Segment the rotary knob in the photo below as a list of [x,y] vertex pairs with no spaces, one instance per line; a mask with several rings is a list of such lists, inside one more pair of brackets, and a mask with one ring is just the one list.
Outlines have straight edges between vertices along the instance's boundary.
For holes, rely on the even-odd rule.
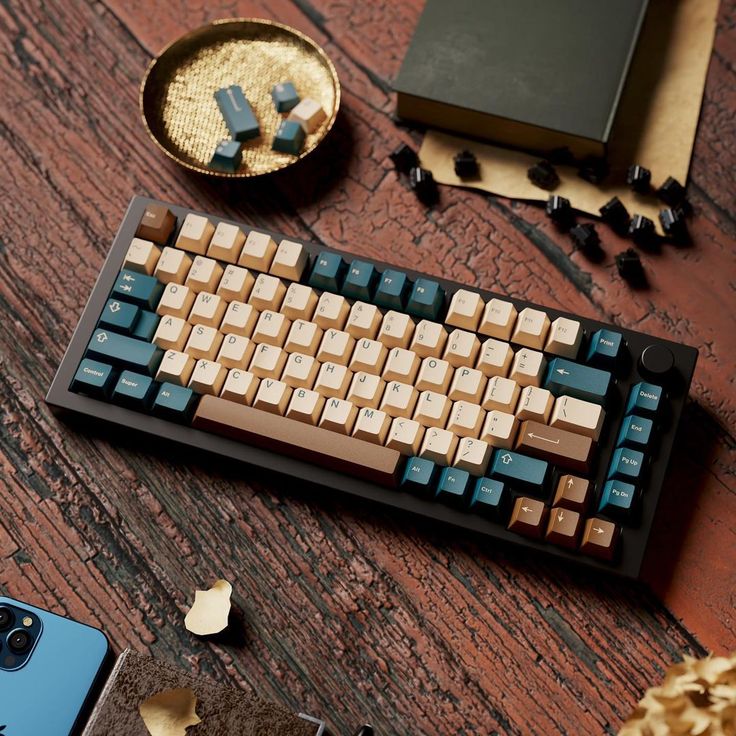
[[668,347],[660,344],[654,344],[646,347],[641,354],[639,361],[639,369],[641,374],[652,381],[658,381],[661,383],[672,377],[675,362],[674,355]]

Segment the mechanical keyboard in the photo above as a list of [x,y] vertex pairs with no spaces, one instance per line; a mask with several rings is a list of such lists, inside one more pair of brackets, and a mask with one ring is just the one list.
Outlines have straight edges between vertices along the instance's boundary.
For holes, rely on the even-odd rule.
[[230,457],[295,478],[420,514],[505,542],[510,542],[631,577],[638,575],[697,356],[695,348],[364,258],[352,259],[337,250],[142,197],[133,198],[46,398],[51,405]]

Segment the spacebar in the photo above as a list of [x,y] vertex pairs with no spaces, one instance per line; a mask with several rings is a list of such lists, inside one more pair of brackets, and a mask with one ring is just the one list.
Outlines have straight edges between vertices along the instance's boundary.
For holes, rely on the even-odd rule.
[[394,487],[398,484],[398,476],[402,456],[398,451],[301,422],[213,396],[203,395],[192,420],[192,427],[204,430],[287,456],[292,457],[385,486]]

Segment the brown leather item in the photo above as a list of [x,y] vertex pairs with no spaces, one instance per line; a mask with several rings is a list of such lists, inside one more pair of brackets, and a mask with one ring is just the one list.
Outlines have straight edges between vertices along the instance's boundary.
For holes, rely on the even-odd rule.
[[585,472],[589,470],[595,444],[591,438],[545,425],[534,421],[525,421],[521,426],[515,449],[519,451],[548,461],[556,465],[578,471]]
[[172,212],[163,205],[153,204],[149,204],[144,211],[141,221],[136,232],[137,237],[163,245],[167,243],[176,225],[176,219]]
[[307,722],[285,708],[257,697],[190,674],[131,650],[126,650],[119,657],[85,729],[82,736],[148,736],[148,731],[139,712],[140,704],[152,696],[167,690],[189,687],[197,696],[196,712],[202,722],[188,731],[205,736],[315,736],[319,726]]
[[225,436],[242,442],[303,460],[340,472],[360,477],[384,486],[396,487],[402,454],[398,451],[331,431],[213,396],[205,395],[201,399],[192,421],[194,427]]

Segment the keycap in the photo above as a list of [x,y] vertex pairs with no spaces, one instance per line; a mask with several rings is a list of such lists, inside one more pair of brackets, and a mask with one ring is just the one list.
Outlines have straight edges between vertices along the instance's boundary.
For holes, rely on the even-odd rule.
[[399,417],[410,418],[414,410],[417,400],[418,394],[416,390],[413,386],[395,381],[390,381],[386,385],[382,400],[379,406],[380,410],[385,412],[391,417]]
[[163,354],[162,350],[153,344],[104,330],[96,329],[93,334],[87,347],[86,356],[103,362],[110,363],[117,367],[129,369],[150,375],[154,374]]
[[590,483],[587,479],[572,475],[563,475],[559,479],[553,502],[554,506],[564,507],[573,511],[584,513],[588,506],[591,493],[591,488]]
[[627,401],[626,410],[626,414],[634,413],[643,414],[652,417],[657,415],[660,410],[663,403],[663,391],[662,387],[649,383],[641,382],[636,384],[632,387]]
[[318,304],[318,297],[313,288],[301,284],[291,283],[287,290],[281,308],[281,312],[288,318],[292,320],[300,319],[305,320],[311,320]]
[[172,247],[165,247],[162,252],[154,271],[154,276],[161,282],[165,284],[172,282],[179,284],[183,283],[191,267],[192,260],[186,252]]
[[242,302],[234,301],[229,304],[222,321],[220,328],[223,333],[232,333],[248,337],[251,335],[259,316],[257,310],[251,305]]
[[209,167],[220,171],[229,172],[233,172],[237,171],[241,164],[242,158],[242,145],[239,141],[227,139],[223,139],[217,145],[209,162]]
[[547,514],[547,510],[542,502],[536,499],[521,496],[516,499],[514,503],[508,527],[508,529],[517,533],[533,538],[541,538],[544,530]]
[[236,225],[224,222],[220,222],[216,227],[211,239],[206,253],[207,257],[224,261],[233,264],[237,263],[246,237],[244,232]]
[[566,508],[554,507],[550,511],[549,519],[545,535],[545,540],[552,543],[566,548],[573,549],[577,548],[582,526],[582,518],[578,512]]
[[208,218],[200,215],[189,213],[185,218],[175,244],[177,248],[203,256],[206,252],[215,229],[215,227]]
[[627,231],[629,220],[629,214],[625,206],[618,197],[614,196],[602,206],[599,209],[602,219],[617,233],[621,235]]
[[492,454],[492,449],[489,443],[482,440],[469,437],[464,437],[459,442],[455,458],[453,462],[453,466],[467,471],[474,476],[484,475]]
[[453,403],[449,416],[446,429],[460,437],[471,437],[478,438],[485,417],[485,413],[479,405],[464,401],[457,401]]
[[197,400],[196,394],[189,388],[166,382],[159,387],[153,402],[152,412],[169,420],[180,422],[188,422]]
[[228,372],[226,367],[215,361],[204,359],[198,359],[187,386],[199,394],[204,394],[219,395],[223,387]]
[[409,286],[409,281],[405,273],[391,269],[387,269],[379,278],[373,300],[377,306],[397,310],[403,310],[406,302],[406,296]]
[[432,391],[422,391],[419,395],[416,406],[415,412],[413,418],[425,427],[444,428],[447,422],[452,404],[445,394]]
[[309,263],[309,254],[305,247],[300,243],[284,239],[279,244],[270,267],[270,273],[275,276],[293,281],[300,281]]
[[[348,436],[353,434],[359,411],[358,407],[348,401],[333,397],[326,400],[322,415],[318,423],[320,427]],[[367,417],[361,430],[367,434],[367,430],[371,430],[370,434],[359,438],[378,444],[383,444],[378,438],[379,434],[387,423],[385,414],[379,413],[377,417],[373,415]]]
[[260,314],[252,335],[252,340],[256,343],[264,343],[279,347],[283,346],[290,329],[291,325],[290,321],[285,318],[283,314],[269,310],[265,310]]
[[323,108],[316,100],[309,98],[304,98],[289,112],[288,120],[298,122],[307,134],[314,133],[320,126],[327,116]]
[[178,351],[183,350],[193,326],[181,318],[167,315],[160,322],[154,335],[153,342],[161,348],[165,350],[171,349]]
[[595,447],[593,440],[589,437],[548,426],[534,421],[525,421],[521,425],[515,447],[519,451],[547,460],[561,467],[586,473],[590,468]]
[[487,379],[480,371],[475,369],[462,367],[457,369],[454,375],[449,391],[449,398],[454,401],[462,400],[479,405],[485,389]]
[[656,241],[656,233],[654,223],[651,219],[640,214],[634,214],[630,221],[628,231],[628,236],[633,240],[635,244],[641,248],[651,248]]
[[419,201],[428,206],[433,205],[437,200],[439,195],[436,182],[431,171],[418,166],[413,168],[409,172],[409,185]]
[[324,251],[316,257],[309,279],[309,285],[325,291],[339,293],[347,266],[341,256],[337,254]]
[[97,397],[107,398],[109,395],[115,382],[116,376],[112,366],[101,362],[85,358],[80,363],[71,384],[71,390],[75,392]]
[[514,415],[506,412],[494,410],[488,412],[479,437],[493,447],[505,449],[513,449],[519,425],[519,423]]
[[138,319],[140,310],[134,305],[114,299],[109,299],[105,306],[99,321],[99,326],[108,329],[125,334],[131,333]]
[[327,329],[332,328],[342,330],[346,324],[350,311],[350,306],[346,299],[342,296],[328,292],[324,292],[319,298],[313,319],[316,324],[323,329]]
[[444,429],[429,427],[425,433],[419,455],[425,458],[430,459],[443,466],[450,465],[458,444],[458,437],[450,431]]
[[386,442],[387,447],[398,450],[402,455],[411,456],[415,456],[419,451],[424,432],[424,428],[417,422],[413,420],[401,417],[393,418]]
[[342,286],[342,293],[345,297],[358,300],[369,301],[372,299],[374,287],[379,275],[375,267],[371,264],[367,262],[359,260],[353,260],[348,267]]
[[618,480],[609,480],[604,484],[598,507],[599,512],[612,515],[625,515],[632,511],[635,507],[637,498],[637,493],[635,485]]
[[355,404],[360,408],[366,407],[377,408],[383,395],[386,383],[378,376],[362,371],[354,374],[347,396],[347,399]]
[[461,469],[449,467],[444,467],[440,474],[436,489],[436,499],[444,503],[457,506],[461,505],[465,494],[470,482],[470,474],[466,471]]
[[618,274],[634,288],[645,288],[648,282],[641,260],[638,254],[632,247],[614,256]]
[[657,190],[656,193],[659,199],[672,207],[676,206],[685,198],[686,192],[685,188],[673,176],[669,176]]
[[529,457],[524,454],[508,451],[497,451],[491,461],[489,474],[492,478],[504,481],[514,488],[539,494],[543,493],[550,465],[545,461]]
[[420,366],[420,360],[418,356],[411,351],[400,348],[394,348],[390,350],[381,375],[384,380],[389,381],[400,381],[406,383],[413,384]]
[[183,351],[198,359],[214,360],[215,357],[221,346],[224,336],[212,327],[204,325],[196,325],[192,329]]
[[384,445],[386,441],[391,422],[391,417],[386,413],[382,411],[365,408],[359,411],[352,432],[353,437],[377,444]]
[[620,535],[620,528],[612,522],[596,518],[590,518],[585,521],[582,541],[580,549],[585,554],[609,561],[614,559]]
[[415,151],[405,143],[401,143],[389,156],[397,172],[408,175],[409,171],[413,168],[419,165],[418,157]]
[[131,336],[147,342],[151,342],[158,326],[159,320],[159,316],[152,312],[145,310],[141,310],[137,321],[135,325]]
[[171,383],[180,386],[187,386],[196,361],[189,354],[174,350],[166,350],[163,356],[155,377],[157,382],[162,383]]
[[155,392],[155,385],[151,377],[126,370],[121,373],[113,389],[111,396],[112,400],[134,408],[144,410],[148,408]]
[[406,464],[401,482],[401,489],[422,495],[429,495],[433,490],[437,469],[436,464],[430,460],[423,458],[414,456],[409,459]]
[[172,282],[166,285],[164,289],[156,310],[157,314],[161,316],[168,315],[186,319],[188,316],[195,299],[195,295],[193,291],[186,286]]
[[515,354],[508,377],[522,386],[540,386],[542,382],[547,363],[542,353],[534,350],[523,348]]
[[271,91],[271,96],[277,112],[282,113],[292,110],[299,102],[300,98],[293,83],[288,81],[274,85]]
[[452,326],[472,331],[476,331],[485,305],[479,294],[465,289],[458,289],[453,295],[445,319],[445,323]]
[[624,447],[616,449],[613,453],[607,476],[609,478],[614,478],[631,482],[636,482],[641,479],[643,471],[645,457],[643,453],[637,450]]
[[644,167],[637,165],[631,165],[627,171],[626,183],[635,191],[641,193],[646,193],[650,187],[651,177],[651,171]]
[[550,326],[550,320],[546,313],[529,307],[526,307],[519,313],[511,340],[516,343],[538,350],[542,349],[545,343]]
[[406,307],[406,311],[410,314],[416,317],[436,321],[444,304],[444,291],[437,282],[423,278],[418,278],[413,286]]
[[521,392],[519,402],[516,411],[516,416],[518,420],[533,420],[545,424],[548,422],[554,403],[554,399],[551,393],[545,389],[537,388],[539,387],[527,386]]
[[226,334],[224,337],[215,361],[229,369],[234,368],[245,369],[250,362],[256,346],[254,342],[248,338],[240,335],[232,334]]
[[298,155],[303,147],[306,136],[304,128],[296,121],[292,120],[282,120],[277,129],[272,142],[272,150],[294,155]]
[[544,386],[556,396],[567,395],[589,402],[605,405],[611,385],[612,377],[610,372],[575,363],[565,359],[556,358],[549,362]]
[[649,444],[652,436],[653,424],[652,420],[645,417],[641,417],[636,415],[629,415],[623,419],[616,443],[617,447],[627,447],[635,449],[643,449]]
[[388,351],[385,345],[375,340],[361,339],[357,341],[353,354],[349,363],[349,368],[353,371],[365,371],[369,373],[379,374],[383,367]]
[[492,338],[483,341],[477,362],[476,367],[487,377],[499,376],[504,377],[508,375],[514,355],[513,351],[508,343]]
[[534,185],[546,190],[553,190],[559,183],[559,176],[550,162],[545,160],[541,160],[527,169],[527,177]]
[[130,270],[137,271],[144,274],[152,275],[154,271],[161,253],[160,249],[154,245],[151,241],[138,238],[133,238],[127,252],[123,262],[123,268]]
[[552,322],[546,344],[544,348],[545,352],[572,359],[577,358],[583,338],[583,330],[581,325],[578,321],[569,319],[564,317],[559,317]]
[[156,306],[163,290],[163,285],[154,277],[124,269],[119,274],[112,289],[111,296],[134,304],[140,307],[153,310]]
[[454,156],[453,160],[454,164],[454,170],[457,177],[465,179],[474,178],[478,176],[479,169],[479,165],[475,156],[471,151],[463,150]]
[[281,381],[270,378],[266,378],[260,382],[257,392],[253,401],[253,407],[263,411],[279,415],[284,415],[292,394],[292,389],[288,385]]
[[513,380],[499,376],[490,377],[483,399],[482,405],[485,410],[489,411],[496,410],[508,413],[513,413],[517,404],[521,389],[519,385]]
[[242,404],[251,406],[255,397],[257,391],[261,381],[252,373],[248,371],[237,369],[231,369],[228,374],[220,394],[221,398]]
[[593,366],[613,370],[620,361],[622,357],[624,347],[623,336],[619,333],[604,329],[600,329],[592,335],[587,352],[586,361]]
[[280,279],[263,273],[260,273],[255,281],[247,302],[259,310],[279,310],[286,293],[286,286]]
[[382,323],[377,336],[377,340],[381,342],[388,348],[407,348],[410,342],[414,329],[414,324],[409,315],[391,310],[384,315]]
[[165,245],[168,241],[176,226],[176,218],[168,208],[160,204],[148,204],[144,211],[139,225],[136,231],[136,237],[154,242],[161,245]]
[[563,197],[558,195],[550,195],[546,204],[545,210],[547,215],[560,229],[564,230],[568,229],[574,220],[574,214],[569,199]]
[[200,292],[197,296],[192,306],[188,319],[189,323],[193,325],[198,324],[203,324],[215,327],[219,327],[226,310],[227,304],[223,298],[215,294]]
[[356,301],[350,310],[345,330],[354,338],[364,338],[375,339],[381,326],[383,316],[380,311],[375,305],[366,303],[361,301]]
[[326,401],[325,398],[316,392],[303,388],[296,388],[293,393],[285,415],[289,418],[314,425],[318,423],[320,417]]
[[597,442],[601,433],[605,417],[605,412],[600,405],[567,396],[561,396],[556,400],[549,424],[553,427],[570,431],[590,437],[593,441]]
[[516,323],[517,315],[517,309],[509,302],[494,298],[487,303],[481,319],[478,331],[482,334],[507,342],[510,340],[513,329]]
[[232,85],[215,91],[214,96],[227,127],[233,139],[237,141],[244,141],[260,136],[260,131],[258,122],[248,101],[239,85]]
[[507,502],[508,494],[502,482],[485,477],[481,477],[476,480],[469,502],[468,508],[472,512],[489,516],[493,518],[499,518],[503,516]]
[[443,359],[450,363],[454,367],[475,365],[480,349],[480,342],[475,334],[461,329],[455,329],[449,335],[445,350],[443,354]]
[[244,301],[248,299],[255,284],[255,277],[246,269],[233,265],[228,265],[225,269],[217,287],[216,293],[228,302],[235,301]]

